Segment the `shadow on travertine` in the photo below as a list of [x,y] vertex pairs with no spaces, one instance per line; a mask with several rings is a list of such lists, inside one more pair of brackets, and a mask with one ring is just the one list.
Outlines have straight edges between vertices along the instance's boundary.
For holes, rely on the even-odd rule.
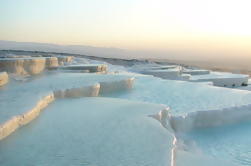
[[0,87],[8,83],[9,77],[8,79],[8,74],[5,72],[0,72]]
[[28,58],[1,58],[0,61],[0,70],[3,71],[7,71],[5,72],[21,75],[34,75],[39,74],[45,70],[45,69],[53,67],[58,67],[59,63],[58,62],[58,58],[56,57],[32,57]]
[[102,73],[106,73],[107,71],[107,65],[101,64],[90,64],[74,65],[70,65],[73,60],[73,56],[60,56],[58,57],[18,57],[0,58],[0,71],[5,71],[12,74],[21,75],[36,75],[41,73],[47,69],[52,70],[69,71],[76,72],[76,71],[88,73],[95,73],[99,72]]
[[6,57],[1,57],[0,60],[0,87],[8,83],[9,79],[9,78],[8,74],[21,75],[21,76],[28,75],[35,75],[40,74],[47,69],[57,68],[58,67],[72,62],[73,58],[72,56],[51,57],[41,57],[21,56],[10,56]]

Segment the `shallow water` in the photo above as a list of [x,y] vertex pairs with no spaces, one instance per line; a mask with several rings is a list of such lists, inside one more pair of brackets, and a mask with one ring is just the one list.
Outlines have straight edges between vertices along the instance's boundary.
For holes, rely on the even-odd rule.
[[212,156],[216,158],[227,160],[242,166],[250,166],[251,164],[251,126],[251,122],[244,122],[246,123],[241,123],[233,125],[229,125],[215,128],[206,128],[187,133],[182,136],[181,139],[184,139],[189,149],[194,149],[208,155]]
[[110,95],[113,97],[125,98],[131,100],[148,102],[162,104],[166,105],[170,107],[172,111],[172,115],[184,115],[190,112],[193,112],[207,110],[220,109],[232,107],[236,107],[244,105],[251,104],[251,92],[234,89],[216,87],[208,85],[201,84],[182,81],[164,80],[159,78],[148,76],[136,76],[135,84],[134,88],[129,92],[122,93]]
[[156,120],[147,116],[158,113],[164,107],[159,105],[153,104],[134,102],[123,100],[104,98],[83,98],[81,99],[58,100],[47,108],[40,117],[28,125],[20,129],[6,139],[0,141],[0,165],[9,166],[49,165],[60,166],[64,165],[113,166],[140,166],[158,166],[169,165],[171,162],[171,152],[173,136]]
[[105,82],[117,81],[125,79],[130,77],[123,75],[116,75],[116,77],[113,75],[89,74],[77,73],[67,73],[54,72],[50,73],[46,73],[42,75],[35,77],[31,78],[24,82],[11,80],[9,84],[1,88],[0,95],[0,124],[4,122],[12,117],[23,113],[33,108],[39,100],[51,93],[55,90],[63,90],[71,88],[78,88],[86,86],[94,85],[96,83],[104,81]]
[[[222,164],[225,165],[251,165],[251,129],[251,123],[242,123],[242,119],[250,120],[250,107],[247,107],[246,113],[241,110],[241,106],[251,104],[251,92],[232,89],[216,87],[200,84],[178,81],[174,81],[164,80],[152,77],[137,77],[136,80],[134,89],[128,92],[116,94],[115,97],[124,98],[131,100],[143,101],[148,102],[163,104],[170,106],[171,110],[170,114],[174,116],[184,116],[190,113],[194,113],[194,120],[201,118],[201,124],[206,123],[210,120],[214,127],[214,123],[220,127],[218,128],[203,128],[199,130],[196,129],[192,131],[190,136],[186,138],[185,144],[188,144],[188,152],[184,153],[177,153],[177,165],[187,165],[179,160],[190,161],[190,165],[200,165],[206,160],[208,165],[215,165],[215,163],[221,164],[228,160],[229,164]],[[226,127],[222,127],[229,117],[233,123],[234,122],[232,126]],[[230,108],[231,114],[226,112],[216,113],[226,109],[224,108]],[[210,110],[215,111],[216,115],[211,114]],[[184,125],[191,125],[189,123],[184,123]],[[197,149],[195,154],[193,149]],[[242,113],[244,117],[240,118]],[[205,110],[205,114],[201,113]],[[211,118],[207,118],[208,115]],[[187,119],[181,119],[184,121]]]

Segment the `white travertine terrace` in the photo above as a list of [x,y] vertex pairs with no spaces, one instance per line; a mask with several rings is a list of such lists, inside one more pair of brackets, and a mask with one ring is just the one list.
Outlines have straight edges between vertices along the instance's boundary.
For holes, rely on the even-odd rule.
[[72,56],[59,56],[58,58],[57,56],[59,65],[63,65],[69,63],[71,63],[73,61],[74,57]]
[[138,72],[147,75],[153,75],[153,76],[165,79],[176,80],[189,80],[191,75],[184,73],[182,73],[182,67],[177,65],[170,65],[164,66],[156,65],[158,66],[146,65],[136,65],[136,67],[133,67],[132,71]]
[[46,59],[44,58],[4,58],[0,60],[0,70],[5,71],[6,71],[9,73],[13,73],[17,74],[22,75],[28,74],[33,75],[41,73],[45,68],[46,66]]
[[182,73],[186,74],[195,75],[201,75],[210,74],[210,71],[209,70],[195,69],[184,69],[186,70],[182,70]]
[[[108,70],[106,65],[89,64],[87,65],[69,66],[61,67],[65,70],[73,71],[72,73],[64,73],[56,71],[48,72],[40,77],[35,77],[25,83],[29,85],[18,88],[7,86],[3,90],[4,94],[9,87],[14,89],[11,93],[7,93],[5,96],[0,94],[0,107],[5,108],[16,113],[12,116],[0,117],[0,140],[5,138],[16,130],[24,125],[29,124],[33,119],[37,118],[42,110],[57,99],[65,99],[58,101],[51,106],[44,114],[51,114],[45,118],[42,116],[39,122],[31,127],[35,127],[45,124],[41,133],[45,135],[46,139],[58,139],[60,137],[62,141],[54,141],[42,143],[43,153],[40,157],[40,160],[50,160],[49,153],[71,138],[71,147],[74,143],[74,148],[66,148],[68,154],[64,156],[68,160],[65,162],[78,162],[77,160],[71,161],[71,153],[75,154],[75,150],[79,149],[86,154],[87,161],[96,162],[90,164],[105,165],[165,165],[175,166],[196,165],[200,165],[201,158],[207,162],[208,157],[196,156],[186,150],[180,137],[180,133],[199,128],[219,126],[238,122],[251,119],[251,115],[250,110],[251,106],[250,101],[251,94],[247,92],[207,86],[205,83],[195,83],[180,81],[175,81],[165,80],[149,76],[137,76],[138,80],[136,84],[137,88],[129,93],[113,93],[127,90],[133,87],[134,79],[131,72],[126,77],[118,79],[118,75],[86,74],[78,74],[74,71],[80,71],[89,70],[96,73]],[[5,145],[5,141],[1,141],[0,153],[4,151],[2,159],[6,163],[11,163],[10,156],[14,148],[20,150],[20,147],[30,145],[39,142],[44,142],[35,133],[31,134],[32,139],[27,141],[29,126],[28,130],[16,133],[14,140],[19,140],[10,146]],[[191,75],[196,75],[199,73],[182,74],[177,68],[161,67],[156,67],[150,70],[147,70],[148,74],[168,79],[172,78],[176,78],[190,79]],[[46,58],[45,68],[58,68],[58,59],[54,57],[52,58]],[[30,108],[28,107],[23,108],[23,112],[15,112],[15,109],[21,109],[23,104],[15,103],[15,100],[25,101],[28,103],[37,103]],[[41,144],[36,144],[34,151],[29,150],[23,151],[26,154],[41,152]],[[113,97],[113,99],[103,98],[91,98],[68,100],[67,98],[94,97],[99,96]],[[23,153],[18,153],[13,163],[17,162],[26,157]],[[129,102],[128,99],[151,102],[159,104],[155,106],[149,103],[145,103]],[[109,138],[101,149],[103,151],[99,151],[100,144],[107,138]],[[160,125],[146,115],[158,120],[162,124]],[[80,138],[88,144],[84,144],[80,141],[72,141]],[[171,106],[174,110],[170,110],[164,105],[159,105],[164,104]],[[1,115],[6,116],[6,110],[1,110]],[[128,100],[114,99],[114,97],[120,97]],[[16,105],[9,109],[9,103]],[[39,99],[30,99],[38,96],[42,97]],[[7,101],[8,104],[2,104],[1,101]],[[96,160],[96,154],[102,156]],[[8,120],[1,124],[2,119]],[[21,163],[28,163],[32,161],[25,161]],[[99,149],[96,151],[90,151],[93,149]],[[34,132],[38,133],[41,131],[37,130]],[[162,129],[163,125],[167,130]],[[169,72],[164,70],[169,68]],[[221,163],[217,161],[215,165]],[[50,127],[51,124],[56,126]],[[46,125],[48,121],[50,125]],[[210,159],[208,162],[214,161]],[[232,100],[230,104],[229,99]],[[110,153],[103,153],[107,151]],[[145,155],[147,152],[149,156]],[[228,165],[224,163],[222,165]]]
[[37,117],[43,109],[47,107],[47,105],[54,101],[54,99],[55,99],[53,94],[49,94],[49,95],[43,98],[38,102],[34,108],[21,115],[18,115],[11,118],[11,119],[4,123],[0,125],[0,140],[4,139],[6,137],[15,131],[15,130],[24,125],[27,124]]
[[186,132],[200,128],[218,127],[219,126],[235,124],[239,122],[247,121],[251,121],[251,104],[240,106],[239,106],[220,109],[201,111],[191,112],[181,116],[170,116],[170,123],[173,129],[177,132]]
[[8,83],[8,78],[9,80],[8,76],[9,75],[5,72],[0,72],[0,86],[2,86]]
[[187,68],[182,66],[176,65],[172,65],[168,66],[160,65],[146,64],[144,65],[134,65],[131,69],[132,71],[148,75],[153,75],[153,76],[165,79],[174,80],[179,80],[195,82],[212,82],[214,86],[225,87],[234,88],[244,86],[248,84],[249,75],[240,74],[236,74],[224,72],[215,72],[208,70],[193,68]]
[[142,71],[141,73],[149,75],[153,75],[153,76],[165,79],[172,79],[176,80],[177,79],[181,79],[180,72],[181,71],[177,68],[178,69],[162,70],[150,70]]
[[64,90],[58,90],[54,91],[54,94],[55,98],[69,98],[86,97],[95,97],[99,95],[100,87],[100,85],[101,84],[97,83],[91,86],[76,88],[72,88]]
[[[44,90],[47,94],[38,101],[36,105],[28,111],[21,114],[13,116],[8,120],[0,124],[0,140],[3,139],[15,131],[15,130],[24,125],[27,124],[37,117],[40,113],[45,107],[56,99],[63,98],[68,98],[91,97],[95,97],[103,93],[113,92],[125,90],[132,88],[133,84],[134,78],[126,77],[118,77],[120,78],[113,80],[109,80],[113,77],[117,78],[116,75],[96,75],[92,76],[91,74],[76,74],[60,73],[62,74],[57,74],[49,76],[45,76],[45,78],[40,81],[38,80],[30,83],[27,87],[23,87],[23,91],[27,91],[29,87],[34,88],[33,86],[40,86],[40,89]],[[16,99],[21,101],[25,99],[19,98]],[[28,95],[32,95],[32,93],[28,93]],[[84,80],[88,81],[90,81],[85,83]],[[36,91],[37,95],[41,92],[37,92]],[[14,88],[12,92],[15,92]],[[76,85],[72,84],[75,82]],[[103,89],[110,88],[107,90]],[[54,82],[57,80],[59,82]],[[52,91],[48,93],[47,91]],[[14,109],[19,109],[18,107]],[[25,94],[21,94],[22,96]],[[5,107],[5,105],[2,106]]]
[[97,72],[103,73],[107,72],[108,68],[107,65],[103,64],[85,64],[83,65],[73,65],[63,66],[58,68],[59,70],[74,71],[80,71],[78,72],[84,71],[82,72],[99,73]]
[[204,83],[194,83],[182,81],[164,80],[149,76],[137,76],[137,81],[134,86],[135,86],[134,90],[129,93],[116,94],[116,97],[130,99],[128,100],[150,102],[167,105],[172,108],[170,112],[172,115],[170,119],[173,128],[177,131],[188,131],[197,128],[220,126],[224,124],[232,124],[251,119],[251,95],[250,91],[245,91],[233,89],[210,86]]
[[[23,58],[1,58],[0,61],[0,71],[5,71],[9,73],[12,73],[20,75],[35,75],[40,73],[44,71],[45,69],[49,68],[56,68],[61,64],[63,64],[60,62],[65,62],[69,63],[72,61],[73,57],[25,57]],[[60,61],[58,60],[61,59]]]
[[100,93],[105,94],[105,93],[109,93],[121,91],[131,89],[133,88],[133,85],[135,78],[131,78],[124,80],[120,80],[112,82],[100,82],[101,87],[100,89]]
[[29,123],[37,117],[43,109],[47,107],[47,105],[54,101],[55,99],[60,98],[67,98],[86,97],[95,97],[99,95],[100,84],[96,84],[92,86],[90,86],[77,88],[73,88],[59,91],[56,91],[46,96],[39,101],[38,102],[35,106],[35,107],[25,113],[21,115],[15,116],[6,122],[0,125],[0,140],[2,140],[13,132],[20,127]]
[[231,87],[235,88],[236,87],[240,87],[243,85],[247,85],[248,83],[249,76],[248,75],[240,74],[236,74],[220,72],[211,72],[210,74],[196,75],[192,76],[190,80],[190,81],[195,82],[213,82],[214,87],[215,86],[226,87]]
[[180,77],[181,75],[181,80],[188,81],[191,77],[191,75],[189,74],[181,74]]
[[48,68],[52,68],[60,66],[59,65],[58,58],[56,57],[48,57],[50,58],[46,58],[46,67]]
[[[124,100],[113,98],[98,97],[90,98],[82,98],[67,100],[59,100],[49,107],[46,110],[40,118],[32,127],[32,131],[28,128],[16,133],[12,139],[0,141],[0,152],[2,161],[2,165],[10,166],[11,165],[20,165],[17,163],[22,163],[22,165],[52,165],[56,166],[67,165],[82,165],[109,166],[170,166],[171,159],[170,152],[172,145],[173,135],[160,124],[160,122],[148,116],[155,114],[164,109],[162,105]],[[9,160],[13,153],[14,150],[16,152],[13,160]],[[39,157],[30,157],[39,155]],[[8,141],[12,142],[6,144]],[[62,159],[60,162],[58,159]]]

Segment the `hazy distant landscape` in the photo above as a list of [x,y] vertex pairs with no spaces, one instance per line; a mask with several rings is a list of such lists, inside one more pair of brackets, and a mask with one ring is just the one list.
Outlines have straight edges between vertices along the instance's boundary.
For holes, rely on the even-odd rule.
[[212,54],[213,58],[206,58],[202,55],[197,55],[197,53],[193,54],[188,52],[187,53],[183,52],[167,52],[136,50],[131,50],[116,48],[96,47],[80,45],[61,45],[45,43],[23,42],[8,41],[0,40],[0,49],[3,50],[9,49],[12,50],[39,51],[52,52],[65,53],[80,54],[92,56],[112,58],[125,59],[147,59],[156,61],[169,62],[173,63],[189,65],[207,69],[215,70],[220,71],[227,71],[236,73],[251,74],[251,56],[246,56],[238,55],[240,56],[231,57],[224,55],[219,54],[219,56],[213,55]]
[[238,73],[247,74],[251,75],[251,66],[250,64],[251,58],[247,59],[236,60],[225,60],[227,61],[221,60],[209,60],[205,61],[201,60],[188,60],[190,59],[184,60],[165,59],[152,59],[155,61],[169,62],[178,64],[182,64],[190,66],[212,70],[216,71],[220,71]]

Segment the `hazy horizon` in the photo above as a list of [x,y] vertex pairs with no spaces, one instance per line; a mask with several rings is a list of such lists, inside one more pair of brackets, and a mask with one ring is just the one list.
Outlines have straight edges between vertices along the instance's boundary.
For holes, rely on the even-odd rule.
[[251,22],[249,21],[251,14],[251,1],[247,0],[234,0],[230,1],[224,0],[219,1],[195,0],[188,1],[182,0],[173,1],[165,0],[127,0],[129,1],[115,0],[100,1],[94,0],[56,0],[52,1],[46,0],[11,0],[1,2],[0,9],[1,30],[0,31],[0,40],[4,40],[22,42],[29,42],[50,43],[64,45],[87,45],[97,47],[117,48],[134,52],[134,54],[139,53],[139,57],[145,56],[147,58],[177,59],[192,60],[208,60],[231,61],[241,63],[250,59],[251,55]]

